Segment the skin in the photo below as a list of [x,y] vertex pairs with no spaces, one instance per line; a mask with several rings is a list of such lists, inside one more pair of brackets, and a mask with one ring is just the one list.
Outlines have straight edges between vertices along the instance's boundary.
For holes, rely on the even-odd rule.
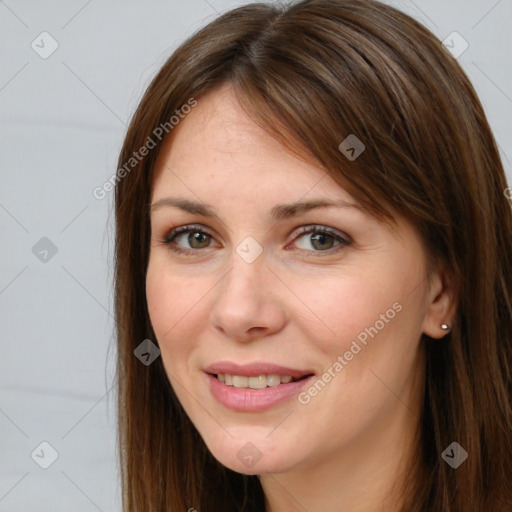
[[[173,389],[213,455],[228,468],[241,473],[259,474],[270,512],[344,510],[355,512],[383,510],[381,503],[411,455],[423,391],[424,353],[420,339],[423,332],[436,339],[446,335],[439,325],[450,322],[454,304],[447,277],[440,271],[433,274],[430,286],[426,276],[426,255],[417,232],[405,219],[399,218],[396,232],[358,208],[319,208],[276,222],[268,214],[274,205],[315,198],[338,199],[357,204],[318,164],[297,159],[247,117],[235,99],[228,84],[199,99],[198,104],[172,132],[172,144],[167,140],[158,157],[152,191],[152,204],[169,195],[209,204],[221,220],[186,212],[176,207],[161,207],[151,213],[151,243],[146,285],[149,314],[161,351],[162,360]],[[319,377],[347,350],[360,332],[373,325],[397,302],[403,308],[372,338],[324,388],[305,405],[295,398],[259,414],[229,410],[212,398],[203,368],[222,359],[243,364],[260,360],[312,371]],[[174,241],[175,246],[190,250],[188,254],[175,253],[162,241],[173,227],[197,224],[209,234],[195,241],[185,232]],[[328,236],[315,244],[314,233],[298,234],[299,227],[313,224],[324,226],[353,242],[347,246]],[[253,263],[246,262],[235,250],[248,235],[254,238],[264,251]],[[236,455],[250,441],[262,456],[250,469]],[[398,501],[386,510],[398,510]]]

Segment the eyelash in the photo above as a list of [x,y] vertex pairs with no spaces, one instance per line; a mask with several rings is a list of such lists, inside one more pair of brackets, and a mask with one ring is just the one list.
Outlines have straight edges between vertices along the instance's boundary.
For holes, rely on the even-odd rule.
[[[212,235],[197,225],[188,225],[172,229],[166,234],[163,239],[158,240],[159,243],[167,246],[173,252],[181,254],[185,254],[196,253],[202,249],[184,249],[180,248],[173,244],[178,236],[185,233],[200,233],[212,237]],[[349,246],[353,243],[348,237],[346,239],[342,237],[335,232],[323,226],[313,225],[301,227],[296,239],[297,238],[308,233],[329,235],[335,238],[335,240],[339,242],[339,245],[326,250],[309,251],[305,249],[300,249],[314,253],[326,253],[331,254],[337,252],[345,247]],[[207,249],[210,247],[207,247],[203,249]]]

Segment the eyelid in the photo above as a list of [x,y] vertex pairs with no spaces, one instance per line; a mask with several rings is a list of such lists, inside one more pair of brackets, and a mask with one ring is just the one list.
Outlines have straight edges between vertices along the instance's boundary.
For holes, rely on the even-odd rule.
[[[188,252],[201,252],[197,249],[177,248],[172,248],[171,245],[174,241],[178,237],[183,234],[194,232],[199,232],[207,235],[214,239],[216,238],[209,230],[201,225],[197,224],[189,224],[173,228],[166,232],[162,238],[157,241],[166,246],[171,250],[178,253],[181,252],[185,253]],[[211,247],[207,247],[207,249]]]

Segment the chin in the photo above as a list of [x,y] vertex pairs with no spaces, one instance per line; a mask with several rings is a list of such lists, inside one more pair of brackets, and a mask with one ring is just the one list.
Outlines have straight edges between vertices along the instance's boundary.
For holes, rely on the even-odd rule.
[[287,448],[280,443],[278,446],[268,440],[262,439],[256,436],[251,441],[251,436],[245,436],[245,439],[236,441],[230,437],[226,444],[213,446],[207,445],[210,451],[217,461],[226,467],[238,473],[249,475],[268,473],[283,473],[292,470],[295,465],[299,463],[297,459],[297,451],[291,448]]

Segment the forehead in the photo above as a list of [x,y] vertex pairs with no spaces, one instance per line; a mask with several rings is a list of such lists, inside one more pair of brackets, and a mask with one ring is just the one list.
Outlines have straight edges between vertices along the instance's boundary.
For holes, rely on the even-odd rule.
[[198,104],[173,130],[162,146],[156,163],[153,185],[153,195],[161,195],[166,191],[177,190],[190,193],[204,191],[215,197],[244,197],[244,193],[261,198],[286,195],[296,200],[313,191],[317,194],[334,199],[354,200],[351,196],[333,179],[319,163],[304,161],[291,153],[247,116],[238,102],[230,86],[226,85],[198,99]]

